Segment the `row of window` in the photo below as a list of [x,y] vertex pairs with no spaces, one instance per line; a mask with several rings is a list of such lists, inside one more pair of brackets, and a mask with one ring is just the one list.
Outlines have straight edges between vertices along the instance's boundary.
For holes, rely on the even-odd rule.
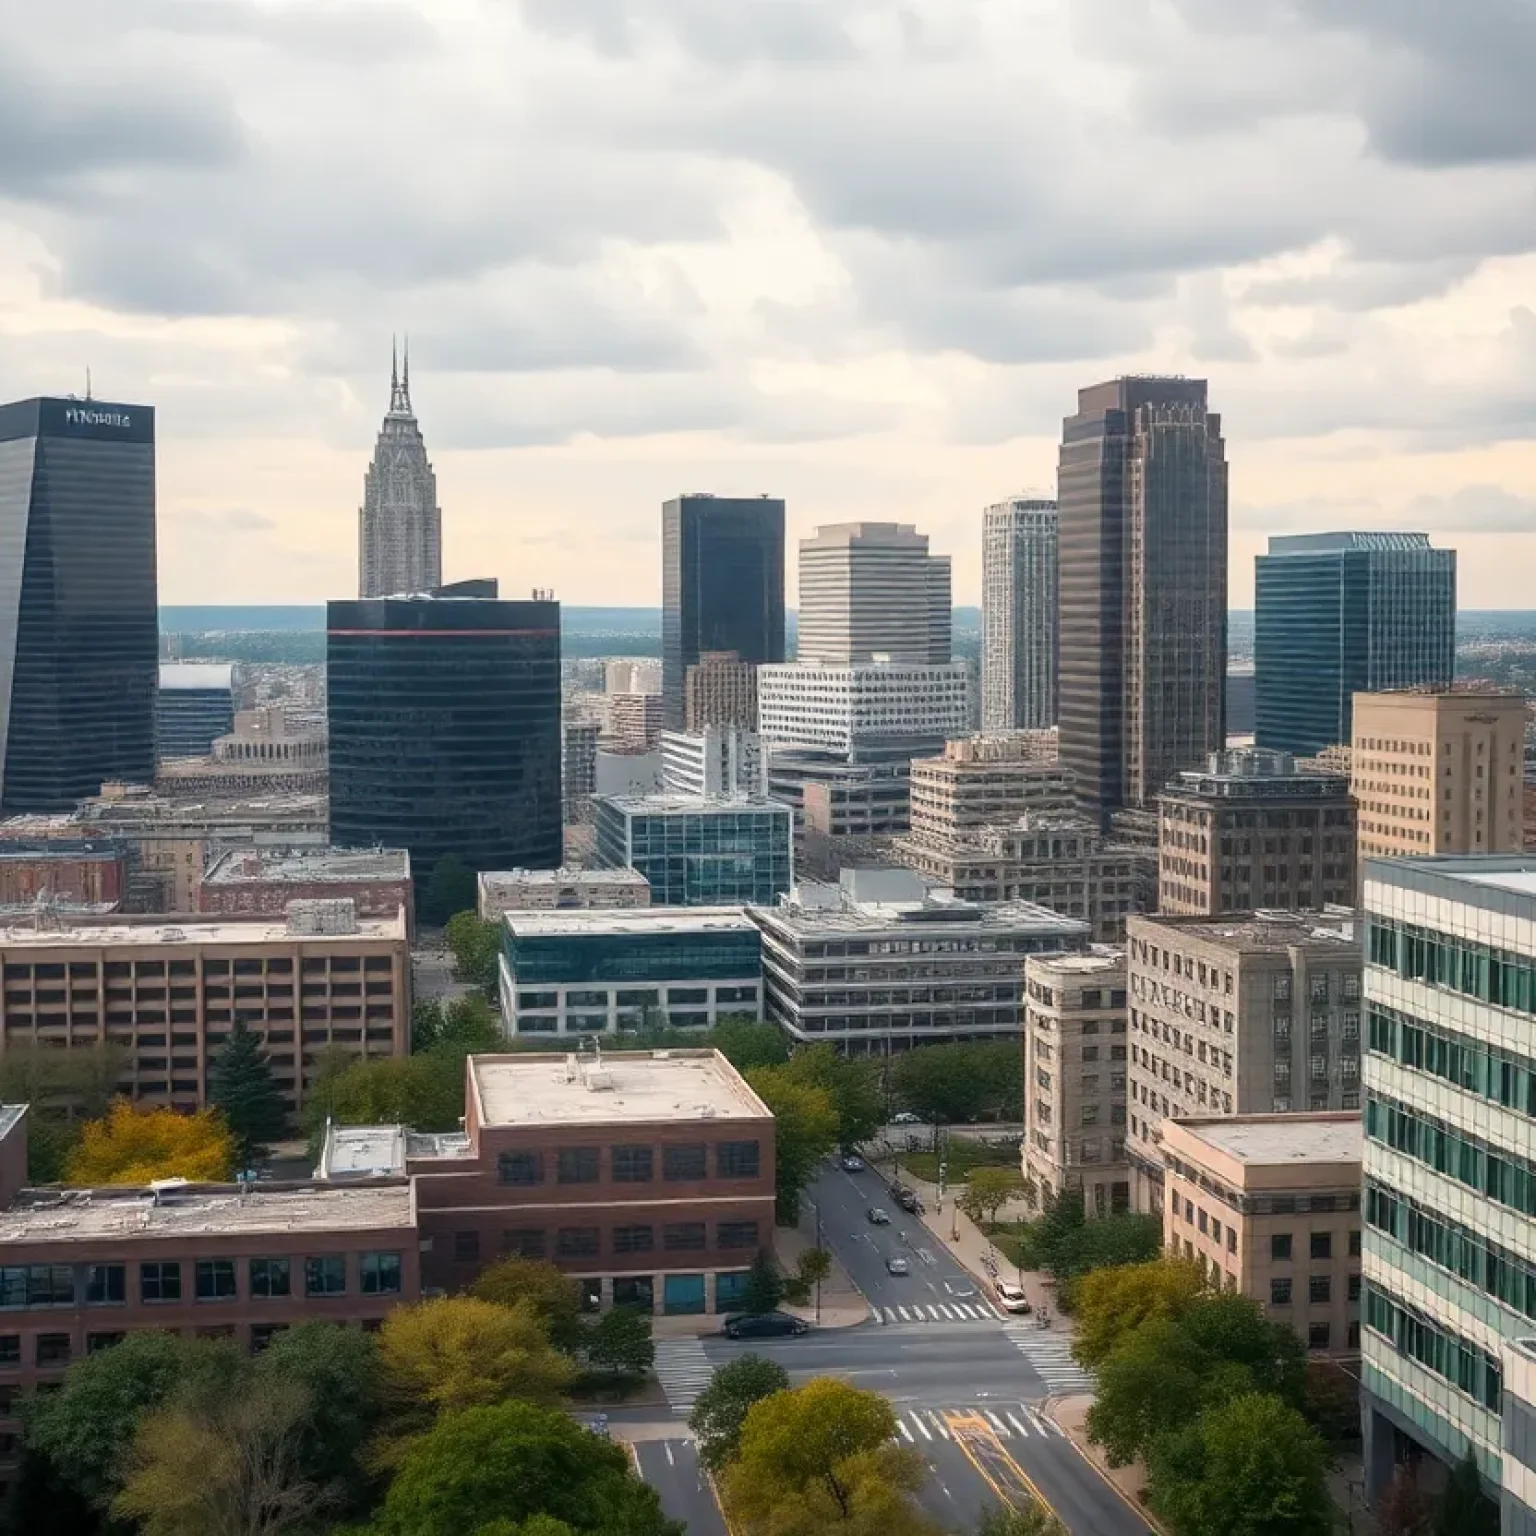
[[[128,1266],[122,1262],[77,1265],[36,1264],[0,1266],[0,1308],[11,1309],[125,1304],[128,1300]],[[180,1261],[146,1261],[138,1264],[138,1300],[147,1303],[179,1302],[184,1299],[184,1264]],[[230,1258],[192,1260],[192,1297],[199,1301],[231,1300],[237,1298],[237,1260]],[[392,1295],[401,1292],[401,1259],[399,1253],[363,1253],[359,1260],[358,1290],[364,1295]],[[248,1259],[248,1294],[253,1297],[286,1297],[293,1293],[293,1260],[285,1257]],[[304,1294],[310,1297],[341,1295],[348,1291],[346,1255],[311,1257],[303,1260]]]
[[[1332,1298],[1330,1274],[1308,1276],[1308,1303],[1314,1305],[1331,1304]],[[1274,1305],[1292,1305],[1294,1298],[1294,1284],[1291,1277],[1272,1277],[1270,1283],[1270,1302]],[[1358,1301],[1361,1290],[1361,1276],[1357,1273],[1348,1275],[1348,1301]]]
[[[94,979],[99,971],[107,978],[184,976],[193,978],[198,972],[198,962],[188,959],[146,959],[135,961],[105,961],[99,966],[93,961],[68,963],[67,975],[79,979]],[[227,959],[207,958],[201,962],[203,975],[235,975],[292,974],[292,957],[273,956],[260,958]],[[393,963],[389,954],[363,956],[347,955],[304,957],[302,964],[303,974],[314,975],[334,972],[389,972]],[[53,962],[31,963],[7,961],[2,968],[4,981],[63,979],[67,966]]]
[[1443,1121],[1406,1108],[1376,1095],[1369,1095],[1366,1102],[1365,1127],[1368,1136],[1507,1207],[1526,1215],[1536,1215],[1536,1165],[1452,1128]]
[[1520,955],[1472,940],[1459,939],[1414,925],[1372,916],[1368,929],[1368,953],[1371,964],[1393,971],[1402,978],[1416,980],[1499,1006],[1527,1013],[1536,1012],[1536,957]]
[[[614,1144],[609,1150],[609,1169],[612,1182],[647,1183],[656,1179],[656,1148],[640,1144]],[[598,1147],[561,1148],[551,1154],[556,1184],[599,1183],[602,1176],[602,1149]],[[760,1145],[757,1141],[733,1140],[714,1143],[715,1176],[720,1179],[757,1178],[760,1172]],[[708,1177],[708,1145],[701,1143],[664,1146],[661,1150],[662,1179],[672,1182],[700,1181]],[[535,1150],[508,1150],[498,1157],[498,1174],[501,1184],[525,1187],[541,1185],[546,1181],[546,1153]]]
[[1396,1349],[1496,1414],[1501,1410],[1502,1376],[1498,1361],[1478,1347],[1465,1341],[1414,1308],[1384,1292],[1375,1281],[1366,1293],[1366,1325]]
[[[665,1223],[658,1230],[654,1224],[634,1223],[612,1227],[610,1249],[614,1256],[656,1252],[703,1252],[709,1250],[706,1222]],[[602,1229],[595,1226],[568,1226],[555,1229],[553,1255],[559,1259],[581,1259],[602,1256]],[[505,1229],[502,1236],[503,1254],[542,1259],[550,1256],[548,1229],[542,1228]],[[759,1223],[754,1220],[722,1220],[715,1223],[715,1249],[729,1251],[756,1249],[760,1241]],[[454,1233],[454,1260],[463,1263],[478,1263],[482,1255],[481,1233],[476,1229]]]
[[1368,1011],[1368,1041],[1370,1050],[1417,1071],[1423,1072],[1531,1117],[1536,1115],[1536,1060],[1431,1025],[1389,1008],[1373,1004]]

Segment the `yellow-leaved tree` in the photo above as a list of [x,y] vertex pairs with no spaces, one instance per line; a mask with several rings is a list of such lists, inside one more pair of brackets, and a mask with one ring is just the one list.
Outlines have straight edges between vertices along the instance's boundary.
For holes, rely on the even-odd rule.
[[235,1143],[221,1115],[211,1110],[188,1115],[166,1108],[145,1108],[122,1099],[114,1100],[103,1118],[86,1122],[66,1165],[65,1182],[77,1186],[132,1185],[178,1176],[198,1183],[229,1180],[235,1166]]

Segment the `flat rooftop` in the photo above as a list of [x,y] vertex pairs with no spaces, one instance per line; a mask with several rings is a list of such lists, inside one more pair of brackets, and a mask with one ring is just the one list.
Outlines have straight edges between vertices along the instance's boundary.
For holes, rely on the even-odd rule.
[[756,931],[742,907],[662,907],[643,908],[543,909],[513,909],[502,914],[502,919],[515,936],[528,938],[588,935],[636,935],[666,933],[697,933],[721,931]]
[[471,1074],[485,1127],[583,1125],[640,1122],[687,1122],[717,1119],[771,1119],[771,1113],[724,1057],[712,1050],[675,1050],[671,1051],[612,1053],[598,1059],[589,1053],[568,1056],[539,1054],[470,1057]]
[[406,1158],[406,1132],[398,1125],[341,1126],[331,1125],[327,1131],[316,1173],[316,1178],[341,1179],[404,1173]]
[[352,942],[361,939],[397,939],[406,936],[402,911],[391,917],[356,917],[354,931],[344,933],[292,932],[285,917],[246,918],[236,917],[163,916],[150,919],[66,921],[56,927],[38,927],[35,922],[18,918],[0,923],[0,945],[31,949],[60,947],[258,944],[295,940],[308,944]]
[[805,937],[834,937],[842,934],[891,932],[937,934],[981,930],[1053,935],[1075,940],[1088,934],[1088,924],[1033,902],[976,903],[932,900],[924,902],[864,902],[838,907],[790,906],[754,907],[751,912],[761,922],[780,926]]
[[158,688],[168,691],[191,690],[207,690],[230,691],[233,686],[233,664],[212,662],[171,662],[159,664]]
[[179,1238],[194,1234],[285,1233],[385,1228],[414,1229],[412,1190],[406,1182],[391,1185],[241,1190],[234,1186],[191,1186],[156,1196],[149,1190],[132,1188],[25,1192],[11,1208],[0,1213],[0,1251],[5,1243],[94,1242],[114,1238],[152,1240],[158,1237]]
[[1359,1114],[1330,1113],[1316,1115],[1294,1114],[1177,1119],[1172,1123],[1211,1147],[1248,1165],[1281,1165],[1302,1162],[1324,1164],[1359,1163],[1363,1155],[1363,1126]]
[[1354,912],[1338,911],[1260,912],[1222,917],[1177,918],[1152,915],[1130,917],[1130,922],[1142,931],[1153,927],[1234,949],[1250,952],[1283,952],[1296,946],[1315,945],[1359,948],[1363,928]]
[[793,809],[784,803],[760,798],[685,795],[679,794],[623,795],[600,795],[595,797],[598,802],[632,814],[665,815],[723,815],[747,813],[791,817]]
[[1042,956],[1030,960],[1031,969],[1047,971],[1067,976],[1097,974],[1111,970],[1125,968],[1126,952],[1123,946],[1094,946],[1084,952]]
[[202,884],[235,885],[247,882],[354,882],[368,880],[405,880],[410,878],[409,852],[398,849],[359,850],[325,847],[276,850],[259,848],[242,848],[229,851],[218,857],[203,875]]
[[632,868],[600,868],[563,867],[556,869],[519,869],[481,873],[477,878],[482,892],[492,894],[512,887],[577,885],[584,886],[630,886],[647,883],[644,876]]

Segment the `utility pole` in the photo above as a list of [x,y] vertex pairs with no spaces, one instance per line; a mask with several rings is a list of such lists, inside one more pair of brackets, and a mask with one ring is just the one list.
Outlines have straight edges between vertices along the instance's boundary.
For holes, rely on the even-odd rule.
[[[816,1217],[816,1246],[818,1250],[823,1250],[823,1238],[822,1217],[819,1202],[814,1206]],[[822,1283],[820,1267],[818,1268],[816,1284],[815,1315],[815,1321],[819,1327],[821,1319],[821,1287]]]

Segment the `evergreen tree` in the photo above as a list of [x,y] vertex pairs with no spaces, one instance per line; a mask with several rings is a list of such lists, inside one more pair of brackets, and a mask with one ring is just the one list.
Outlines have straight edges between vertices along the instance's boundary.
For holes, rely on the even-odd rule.
[[748,1314],[759,1315],[773,1312],[779,1305],[783,1297],[783,1280],[773,1259],[767,1250],[760,1250],[753,1261],[743,1297],[744,1309]]
[[208,1096],[212,1105],[222,1112],[235,1139],[242,1169],[250,1167],[253,1159],[265,1154],[267,1143],[281,1139],[288,1129],[288,1111],[258,1036],[251,1032],[243,1020],[237,1020],[229,1037],[213,1062]]

